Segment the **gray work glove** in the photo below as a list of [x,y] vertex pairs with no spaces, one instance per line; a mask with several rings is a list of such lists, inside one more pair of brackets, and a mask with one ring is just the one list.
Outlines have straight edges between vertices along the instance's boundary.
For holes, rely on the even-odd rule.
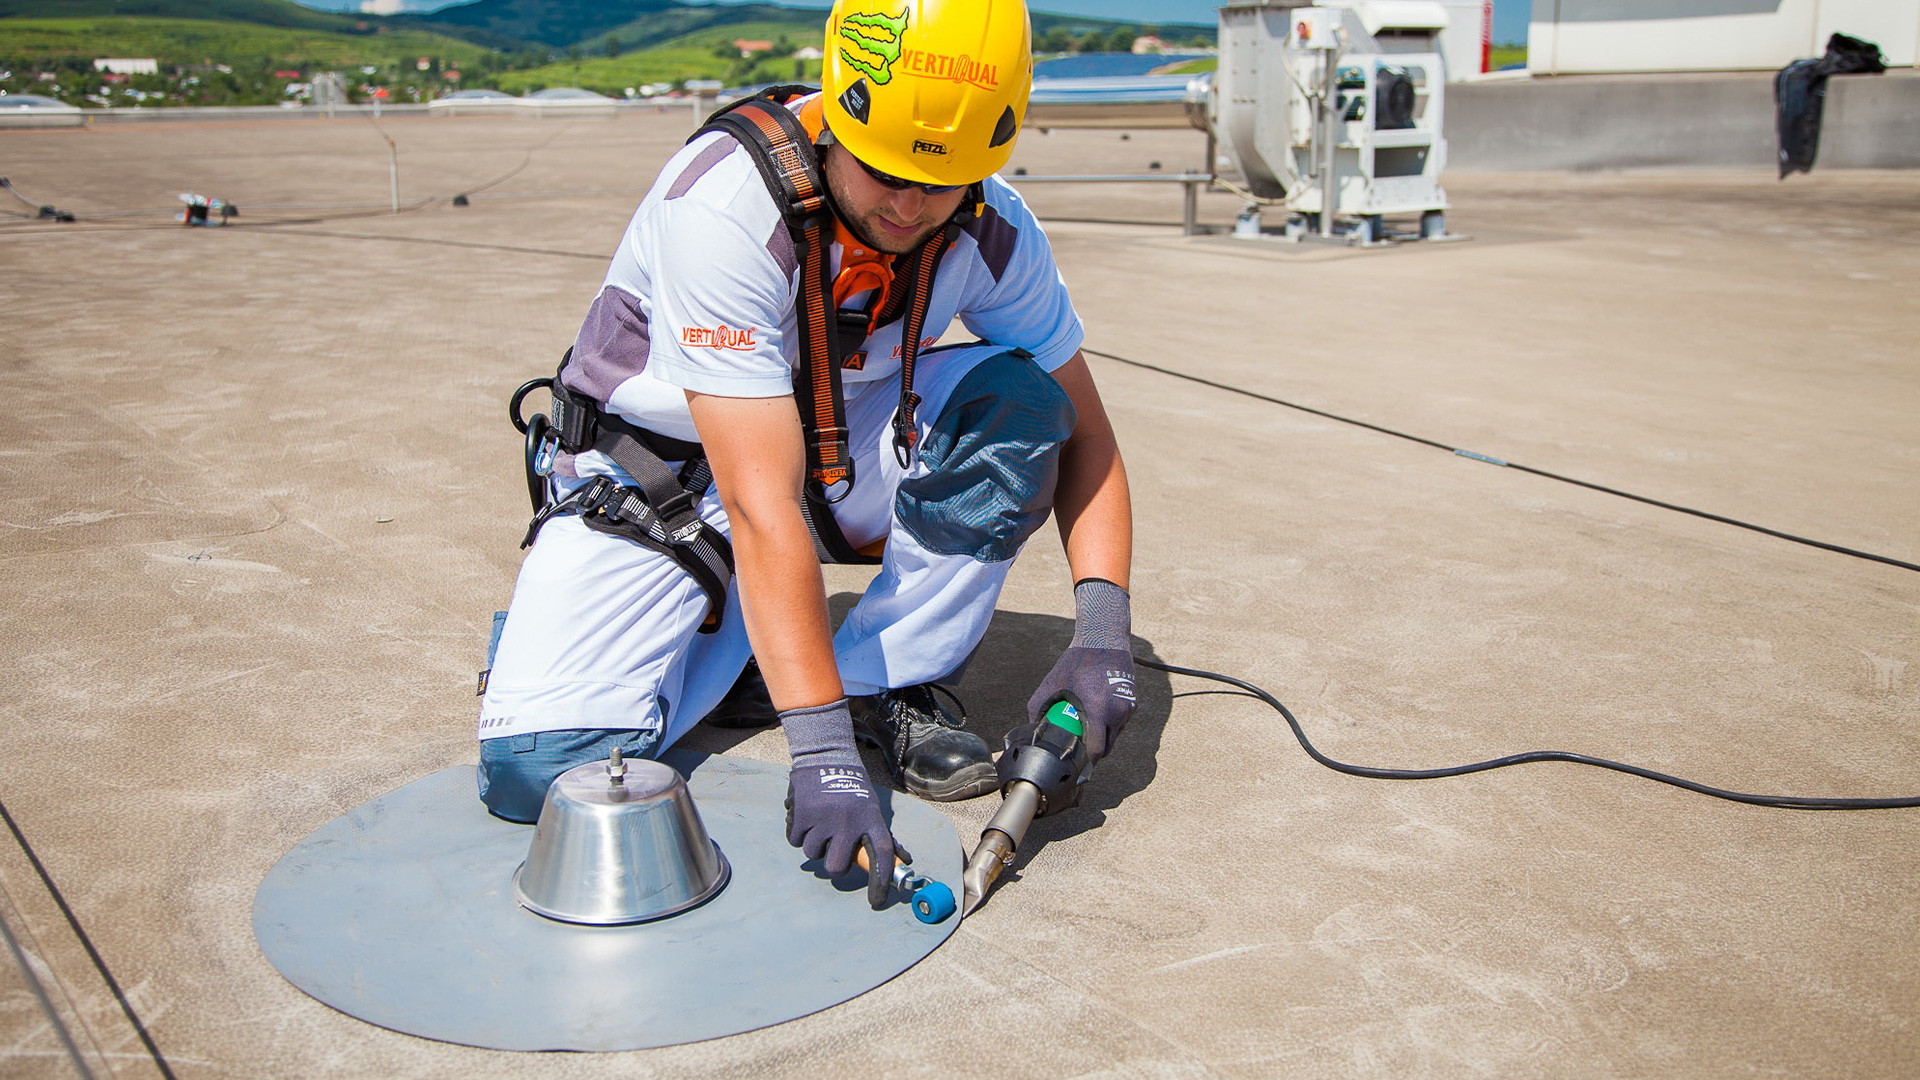
[[1075,584],[1076,625],[1074,638],[1028,702],[1030,720],[1038,724],[1051,704],[1065,699],[1079,711],[1084,730],[1083,739],[1092,761],[1103,759],[1136,708],[1135,671],[1130,649],[1130,609],[1127,591],[1104,579],[1090,578]]
[[897,853],[900,861],[911,862],[911,856],[894,842],[855,747],[847,702],[844,698],[827,705],[783,711],[778,715],[789,740],[792,763],[786,806],[789,844],[800,848],[809,859],[821,860],[827,875],[838,878],[852,870],[855,852],[865,844],[869,862],[868,900],[875,911],[887,905]]

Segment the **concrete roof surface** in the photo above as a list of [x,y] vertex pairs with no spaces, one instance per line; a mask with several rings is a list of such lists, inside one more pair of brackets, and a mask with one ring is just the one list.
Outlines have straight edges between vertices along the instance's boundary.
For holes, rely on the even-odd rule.
[[[405,213],[388,214],[389,145],[367,120],[190,122],[0,133],[7,175],[21,193],[80,215],[67,225],[0,219],[0,384],[11,420],[0,442],[0,551],[9,584],[0,799],[27,845],[0,836],[0,911],[35,974],[0,963],[0,1074],[138,1077],[806,1076],[1367,1077],[1911,1076],[1920,1073],[1920,810],[1820,813],[1740,806],[1601,770],[1549,763],[1426,783],[1356,779],[1313,765],[1269,708],[1195,680],[1143,671],[1143,707],[1077,810],[1037,823],[1014,874],[926,962],[844,1006],[773,1028],[695,1045],[611,1055],[497,1053],[431,1042],[365,1025],[301,994],[264,961],[249,927],[253,890],[289,847],[356,804],[475,756],[473,677],[516,572],[527,504],[505,398],[570,344],[631,209],[692,118],[665,112],[593,119],[389,118]],[[1920,562],[1920,174],[1814,172],[1450,176],[1455,243],[1366,251],[1180,235],[1174,186],[1034,186],[1128,462],[1136,502],[1135,651],[1253,680],[1286,701],[1325,752],[1351,762],[1426,768],[1532,749],[1580,750],[1751,793],[1920,794],[1920,575],[1630,500],[1107,358],[1143,362],[1506,461],[1908,562]],[[1072,632],[1069,573],[1049,530],[1028,547],[960,694],[994,743]],[[1197,132],[1057,132],[1024,136],[1015,162],[1036,173],[1170,171],[1201,164]],[[239,206],[234,227],[185,230],[169,221],[188,190]],[[700,731],[694,746],[781,762],[780,734]],[[996,799],[943,807],[970,843]],[[828,569],[838,611],[863,587],[862,570]],[[1202,219],[1230,222],[1238,201],[1208,194]],[[33,991],[35,982],[76,1042],[70,1054]]]

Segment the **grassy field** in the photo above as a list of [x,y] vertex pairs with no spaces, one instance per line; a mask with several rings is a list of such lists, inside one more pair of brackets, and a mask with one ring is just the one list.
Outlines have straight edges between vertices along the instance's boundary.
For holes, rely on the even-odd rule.
[[438,59],[444,65],[475,66],[489,50],[438,34],[406,30],[371,33],[339,33],[204,20],[105,16],[49,19],[29,18],[0,20],[0,57],[28,60],[62,57],[95,58],[105,56],[156,58],[162,65],[214,63],[320,68],[410,63],[423,56]]
[[498,75],[498,89],[515,94],[548,87],[579,87],[619,96],[627,88],[692,79],[719,79],[734,85],[785,81],[818,82],[821,61],[798,62],[786,57],[767,57],[748,65],[735,55],[717,56],[716,46],[739,39],[777,41],[784,37],[793,49],[818,44],[818,31],[810,26],[769,22],[751,22],[706,29],[616,57],[580,58]]
[[1167,65],[1154,69],[1152,74],[1161,75],[1194,75],[1216,71],[1218,62],[1217,57],[1204,57]]
[[1496,71],[1508,65],[1518,64],[1523,66],[1526,64],[1528,51],[1526,45],[1497,45],[1491,48],[1490,59],[1490,69]]

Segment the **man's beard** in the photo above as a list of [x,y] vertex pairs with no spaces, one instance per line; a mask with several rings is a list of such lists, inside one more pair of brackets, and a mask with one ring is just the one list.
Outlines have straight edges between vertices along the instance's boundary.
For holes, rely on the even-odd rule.
[[938,224],[927,226],[924,231],[902,246],[903,242],[877,235],[869,229],[865,221],[852,219],[845,215],[836,202],[834,206],[835,214],[852,235],[864,245],[872,249],[886,254],[897,255],[909,253],[924,243],[939,228]]

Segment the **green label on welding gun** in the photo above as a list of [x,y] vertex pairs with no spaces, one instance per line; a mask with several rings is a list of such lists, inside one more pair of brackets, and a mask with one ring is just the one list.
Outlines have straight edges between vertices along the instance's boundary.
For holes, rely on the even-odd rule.
[[1084,734],[1080,715],[1073,705],[1065,701],[1060,701],[1049,707],[1045,716],[1046,720],[1078,737]]

